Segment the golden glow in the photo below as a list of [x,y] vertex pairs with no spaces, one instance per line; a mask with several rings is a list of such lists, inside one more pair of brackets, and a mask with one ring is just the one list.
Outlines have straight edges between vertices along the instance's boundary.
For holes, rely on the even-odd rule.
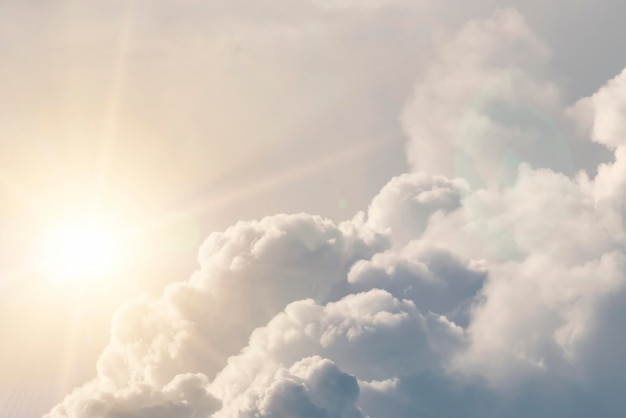
[[43,235],[35,261],[42,274],[60,282],[97,279],[111,274],[118,268],[123,252],[123,241],[121,231],[108,222],[97,219],[87,219],[74,221],[60,224],[52,228]]

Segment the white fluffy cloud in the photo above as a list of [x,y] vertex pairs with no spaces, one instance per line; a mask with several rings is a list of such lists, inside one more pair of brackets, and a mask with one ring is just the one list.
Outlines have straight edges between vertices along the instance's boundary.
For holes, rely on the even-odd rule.
[[164,391],[186,373],[201,373],[200,377],[212,379],[225,365],[228,357],[235,354],[245,346],[251,331],[264,325],[291,302],[307,298],[323,303],[340,298],[346,291],[348,269],[357,260],[366,259],[387,247],[387,239],[365,226],[361,218],[339,225],[310,215],[278,215],[260,221],[242,222],[221,233],[215,233],[206,240],[199,253],[200,269],[187,281],[170,284],[160,300],[139,299],[130,301],[118,310],[111,327],[111,341],[98,361],[98,381],[67,398],[65,405],[53,411],[52,416],[76,416],[75,400],[83,401],[81,394],[96,398],[109,397],[108,417],[125,408],[114,404],[125,402],[126,393]]
[[523,162],[530,163],[538,167],[547,167],[569,172],[573,170],[569,149],[555,122],[561,105],[557,86],[543,77],[541,70],[545,68],[550,56],[549,50],[532,32],[518,12],[508,9],[497,12],[491,20],[469,23],[453,35],[443,39],[436,45],[433,59],[413,92],[414,97],[403,113],[403,121],[410,140],[408,144],[408,157],[415,171],[461,177],[476,187],[491,183],[513,183],[518,165]]
[[184,418],[193,418],[210,414],[219,408],[220,402],[207,392],[208,378],[203,374],[181,374],[166,385],[156,390],[153,386],[146,384],[137,384],[119,389],[111,387],[103,387],[95,381],[75,391],[67,397],[64,403],[58,406],[51,412],[50,416],[85,416],[101,418],[164,418],[174,416]]
[[451,180],[443,176],[432,176],[422,173],[412,173],[399,176],[390,180],[373,200],[368,210],[368,225],[391,236],[393,244],[400,247],[419,236],[425,230],[431,214],[438,211],[450,211],[459,207],[461,198],[469,191],[468,183],[460,178]]
[[[342,379],[344,385],[337,388],[325,387],[327,398],[319,403],[328,402],[341,405],[355,402],[358,391],[357,379],[382,380],[401,375],[405,375],[428,369],[437,369],[440,359],[462,340],[462,331],[444,318],[434,314],[422,315],[412,302],[398,300],[382,290],[374,290],[367,293],[347,296],[341,300],[321,307],[311,300],[296,302],[290,305],[265,327],[257,330],[252,334],[249,344],[240,355],[231,358],[228,365],[217,378],[212,387],[219,398],[223,399],[226,406],[221,416],[240,416],[242,410],[252,403],[258,405],[258,386],[267,387],[267,374],[288,367],[295,368],[302,357],[319,355],[331,360],[344,371]],[[324,408],[331,411],[338,408]]]
[[[625,402],[616,389],[624,385],[626,341],[619,325],[626,312],[625,236],[623,227],[626,148],[621,113],[626,99],[624,74],[611,81],[596,94],[568,108],[556,84],[549,80],[549,51],[515,10],[502,10],[488,18],[467,23],[455,33],[442,36],[401,118],[408,136],[408,157],[414,172],[393,178],[373,200],[367,212],[339,225],[311,215],[277,215],[257,221],[241,222],[206,239],[199,252],[200,268],[188,280],[169,284],[160,300],[132,300],[119,309],[112,323],[110,343],[98,361],[98,378],[69,395],[46,418],[209,417],[219,418],[258,417],[398,418],[411,416],[524,417],[618,416]],[[560,126],[573,120],[593,140],[614,150],[616,160],[599,166],[597,175],[580,171],[571,160]]]
[[[277,418],[287,416],[337,418],[363,418],[363,414],[356,405],[360,387],[354,377],[341,371],[331,360],[315,356],[303,359],[286,368],[275,365],[264,367],[256,372],[254,379],[232,399],[228,386],[224,392],[225,406],[215,417],[229,417],[233,416]],[[239,381],[245,371],[239,370],[235,380]]]

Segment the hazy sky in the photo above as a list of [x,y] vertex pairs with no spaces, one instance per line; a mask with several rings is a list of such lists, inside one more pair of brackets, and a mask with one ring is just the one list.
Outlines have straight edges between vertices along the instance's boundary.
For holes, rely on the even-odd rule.
[[[0,5],[0,365],[0,417],[92,418],[307,417],[613,417],[624,409],[625,341],[620,325],[626,312],[625,228],[626,86],[625,6],[620,1],[282,0],[106,0],[1,0]],[[98,267],[104,247],[81,234],[66,264],[59,269],[70,225],[86,217],[120,245],[116,259]]]

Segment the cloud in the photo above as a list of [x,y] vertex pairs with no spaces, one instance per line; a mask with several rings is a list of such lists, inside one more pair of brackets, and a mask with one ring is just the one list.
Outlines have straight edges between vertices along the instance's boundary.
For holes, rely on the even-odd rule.
[[355,263],[348,276],[351,292],[356,293],[376,289],[383,289],[400,299],[410,300],[423,311],[443,315],[458,325],[466,326],[469,320],[470,311],[487,277],[487,270],[478,262],[462,259],[445,249],[425,246],[418,240],[397,252],[393,251],[377,254],[370,260],[363,260]]
[[184,418],[192,418],[209,415],[220,407],[220,402],[207,392],[208,382],[207,377],[201,374],[181,374],[166,385],[158,390],[146,384],[139,384],[117,390],[111,387],[101,387],[95,382],[88,384],[69,395],[64,402],[53,409],[49,416],[73,417],[84,416],[102,418],[164,418],[174,416]]
[[[626,346],[619,320],[626,314],[625,236],[623,227],[626,145],[623,141],[624,74],[616,77],[594,95],[568,107],[548,71],[550,53],[517,11],[507,9],[464,25],[456,32],[440,36],[428,68],[421,75],[401,119],[408,136],[407,155],[414,171],[392,179],[373,200],[368,211],[340,224],[313,215],[282,215],[238,223],[223,232],[211,234],[199,250],[199,269],[186,281],[171,283],[159,299],[140,298],[122,305],[112,322],[111,340],[98,361],[98,378],[70,394],[46,418],[175,416],[188,417],[277,417],[398,418],[410,416],[523,417],[619,416],[625,402],[616,389],[623,386],[626,367],[622,354]],[[614,161],[600,165],[596,176],[570,160],[568,140],[561,135],[576,129],[615,152]]]
[[[264,325],[291,302],[308,298],[323,303],[340,298],[345,292],[348,268],[357,260],[369,257],[389,246],[386,238],[365,226],[362,218],[336,225],[326,219],[304,215],[279,215],[258,221],[241,222],[222,233],[214,233],[205,242],[199,252],[200,269],[186,282],[176,282],[167,287],[162,298],[155,300],[144,298],[129,301],[117,311],[111,326],[111,340],[98,361],[98,379],[86,389],[68,397],[63,405],[52,412],[51,417],[73,416],[82,408],[75,405],[86,401],[82,396],[109,397],[105,404],[123,402],[128,391],[143,396],[164,391],[184,375],[192,373],[211,379],[224,367],[229,356],[236,354],[246,345],[250,333],[256,328]],[[101,416],[115,417],[118,409],[114,408]]]
[[549,49],[533,33],[517,10],[505,9],[495,13],[493,19],[468,22],[456,33],[441,40],[434,48],[434,56],[423,76],[414,89],[413,99],[407,106],[402,116],[405,129],[410,138],[407,148],[408,158],[415,171],[463,178],[471,184],[479,187],[492,183],[512,185],[518,164],[523,162],[569,173],[573,171],[569,149],[555,121],[562,107],[558,86],[542,76],[551,55]]
[[[408,375],[424,370],[437,370],[441,358],[463,339],[462,331],[443,317],[433,314],[422,315],[412,302],[399,300],[383,290],[376,289],[365,293],[347,296],[339,301],[322,306],[308,300],[292,303],[265,327],[256,330],[252,335],[249,344],[239,356],[231,357],[228,364],[213,383],[213,390],[228,406],[222,416],[241,416],[241,408],[235,405],[248,405],[249,394],[267,373],[278,367],[286,367],[299,361],[303,357],[319,355],[331,360],[349,374],[343,377],[349,397],[354,403],[358,389],[357,380],[383,380],[398,376]],[[327,388],[326,402],[345,403],[333,399],[334,395],[343,397],[342,391],[334,391]]]
[[403,246],[413,239],[417,238],[426,228],[430,215],[438,211],[450,211],[459,207],[461,198],[470,190],[467,182],[460,178],[450,180],[443,176],[430,176],[423,173],[412,173],[398,176],[390,180],[374,198],[368,210],[368,225],[374,229],[389,234],[395,246]]
[[[352,376],[343,372],[332,361],[316,356],[301,359],[288,368],[266,364],[256,374],[251,382],[233,400],[226,394],[227,405],[216,417],[240,416],[245,417],[285,417],[283,416],[338,418],[363,418],[363,414],[356,405],[359,392],[358,381]],[[239,376],[234,379],[240,380]]]

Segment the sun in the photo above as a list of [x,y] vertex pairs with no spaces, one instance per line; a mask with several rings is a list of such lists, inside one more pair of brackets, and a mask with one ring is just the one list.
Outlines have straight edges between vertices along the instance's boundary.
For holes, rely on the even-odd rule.
[[102,219],[82,219],[60,223],[47,230],[42,236],[36,258],[36,263],[41,273],[55,281],[68,282],[97,279],[112,274],[119,265],[123,250],[124,243],[120,231],[112,224]]

